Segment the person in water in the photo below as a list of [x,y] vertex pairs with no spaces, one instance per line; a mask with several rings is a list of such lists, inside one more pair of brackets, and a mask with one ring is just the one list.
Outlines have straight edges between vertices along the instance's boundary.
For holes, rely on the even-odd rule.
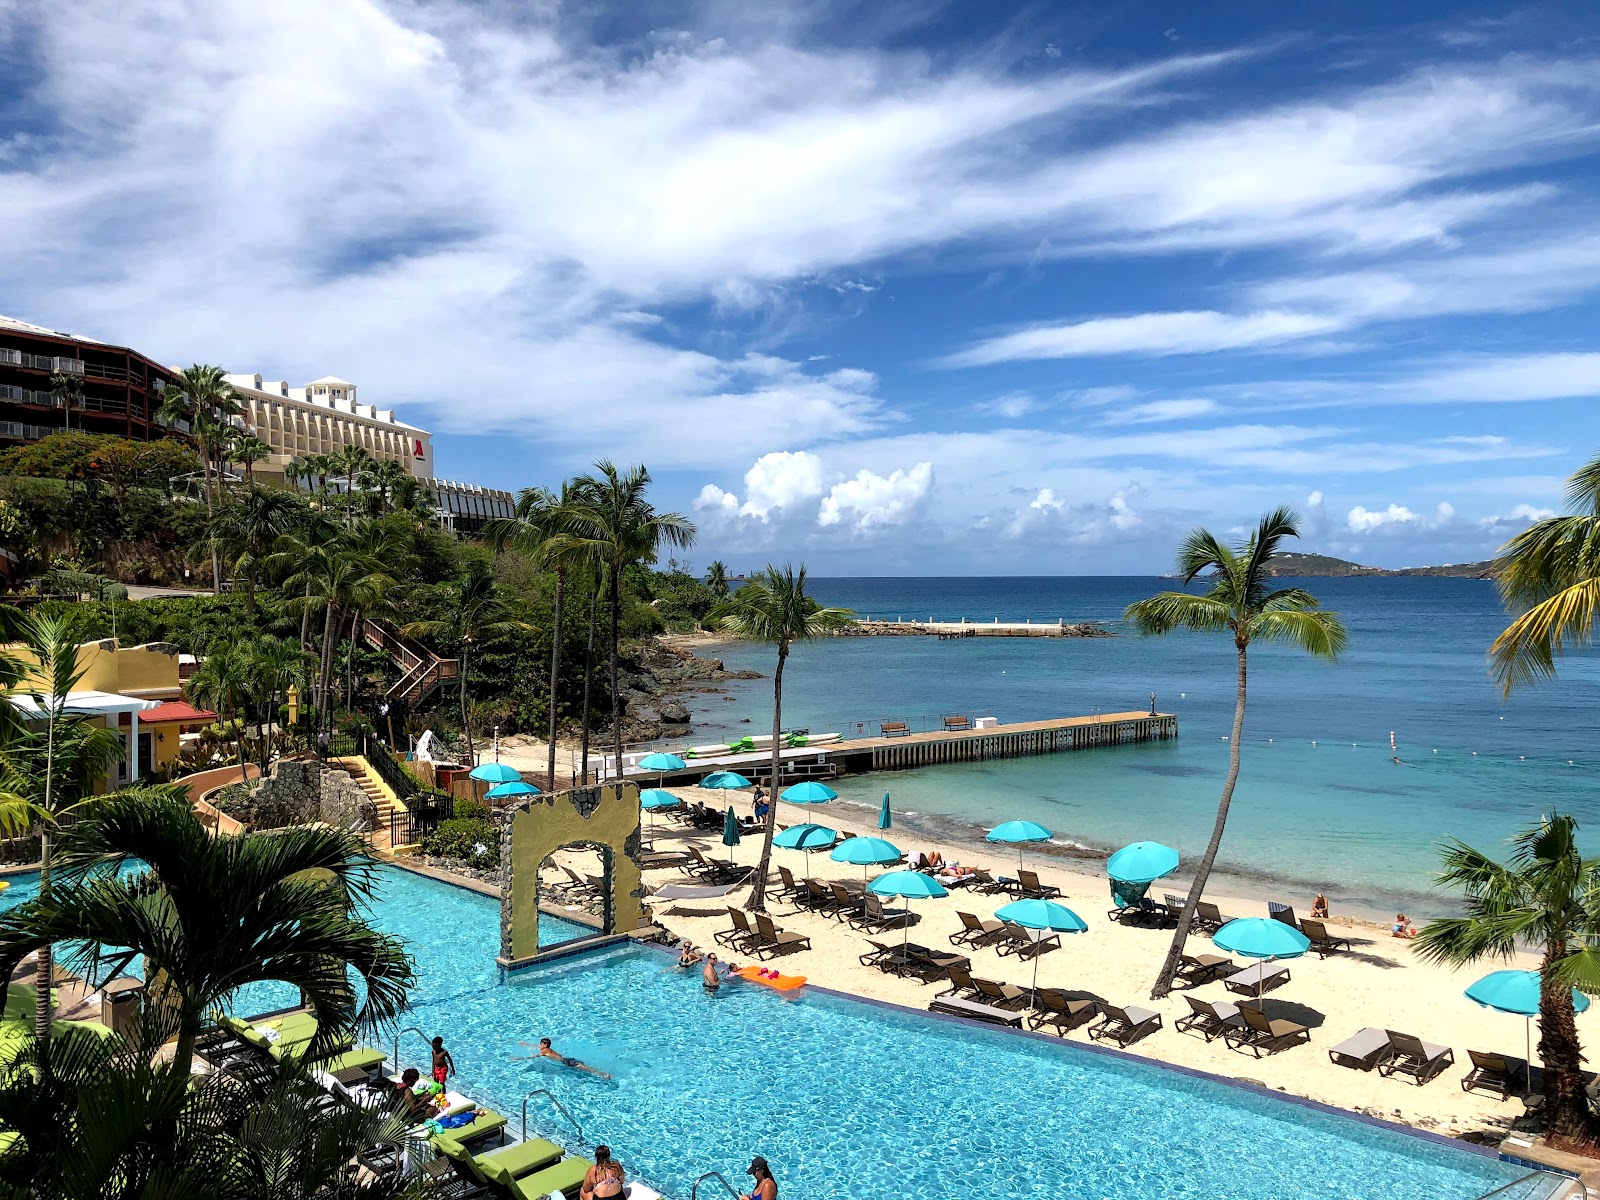
[[676,965],[680,969],[689,969],[701,962],[701,956],[690,941],[686,939],[682,944]]
[[432,1040],[432,1078],[438,1083],[444,1086],[448,1077],[456,1073],[456,1069],[453,1059],[444,1046],[442,1037],[435,1036]]
[[554,1060],[569,1068],[587,1072],[608,1080],[612,1078],[609,1074],[591,1066],[574,1057],[564,1056],[554,1050],[550,1038],[546,1037],[540,1039],[537,1056]]
[[707,993],[714,995],[721,986],[721,980],[717,971],[717,955],[713,952],[706,955],[702,971],[702,984]]
[[624,1195],[625,1175],[622,1165],[611,1158],[609,1147],[605,1145],[597,1145],[594,1154],[594,1164],[590,1167],[580,1188],[580,1200],[616,1200]]
[[766,1159],[758,1155],[753,1158],[747,1173],[754,1178],[755,1182],[750,1192],[741,1195],[740,1200],[777,1200],[778,1189]]

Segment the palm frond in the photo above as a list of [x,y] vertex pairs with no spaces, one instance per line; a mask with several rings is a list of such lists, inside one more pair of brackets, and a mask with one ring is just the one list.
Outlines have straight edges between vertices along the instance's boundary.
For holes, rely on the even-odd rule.
[[1213,597],[1168,591],[1130,605],[1125,609],[1124,618],[1134,623],[1141,633],[1155,635],[1182,629],[1198,632],[1221,632],[1230,629],[1234,614],[1227,605]]
[[1532,607],[1515,619],[1492,643],[1489,652],[1492,673],[1506,696],[1519,687],[1553,676],[1555,671],[1554,659],[1570,645],[1585,646],[1592,644],[1596,610],[1600,603],[1600,575],[1595,575],[1568,586]]
[[1257,613],[1247,624],[1249,640],[1290,645],[1316,657],[1334,659],[1345,649],[1349,635],[1335,613],[1320,611],[1277,610]]

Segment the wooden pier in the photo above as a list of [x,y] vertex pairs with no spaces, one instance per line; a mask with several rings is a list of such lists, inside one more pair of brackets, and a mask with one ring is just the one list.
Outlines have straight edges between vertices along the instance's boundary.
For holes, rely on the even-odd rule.
[[[1166,739],[1179,736],[1176,715],[1122,712],[962,729],[940,730],[892,736],[857,739],[781,751],[784,785],[798,780],[886,770],[908,769],[948,763],[1008,759]],[[689,785],[713,771],[732,770],[768,784],[771,758],[770,749],[693,759],[684,771],[667,774],[663,781],[668,785]],[[660,774],[631,769],[626,776],[653,787]]]
[[848,741],[827,749],[829,757],[841,773],[915,768],[946,763],[1017,758],[1177,737],[1177,717],[1172,714],[1151,715],[1147,712],[1123,712],[951,731],[940,731]]
[[991,622],[980,622],[963,619],[952,621],[940,621],[930,618],[926,621],[897,619],[892,621],[872,618],[858,618],[846,631],[846,635],[861,636],[935,636],[942,640],[983,637],[1027,638],[1032,637],[1063,638],[1104,637],[1113,636],[1111,630],[1097,622],[1067,622],[1064,618],[1051,622],[1001,622],[997,619]]

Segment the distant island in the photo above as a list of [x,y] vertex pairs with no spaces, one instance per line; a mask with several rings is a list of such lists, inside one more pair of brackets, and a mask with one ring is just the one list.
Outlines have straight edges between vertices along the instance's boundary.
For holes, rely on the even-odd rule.
[[1494,564],[1492,560],[1469,563],[1390,569],[1368,566],[1326,555],[1301,553],[1278,553],[1269,561],[1268,572],[1275,576],[1316,577],[1341,577],[1378,576],[1389,577],[1420,576],[1489,579],[1494,578]]

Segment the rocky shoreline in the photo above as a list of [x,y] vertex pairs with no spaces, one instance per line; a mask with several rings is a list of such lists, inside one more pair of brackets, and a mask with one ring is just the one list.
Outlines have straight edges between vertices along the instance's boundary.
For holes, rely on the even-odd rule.
[[635,742],[685,734],[690,730],[691,714],[681,698],[687,694],[720,694],[724,689],[716,685],[730,681],[764,678],[760,671],[729,671],[720,658],[702,658],[689,647],[700,639],[680,638],[658,638],[638,645],[618,661],[618,681],[624,705],[624,741]]

